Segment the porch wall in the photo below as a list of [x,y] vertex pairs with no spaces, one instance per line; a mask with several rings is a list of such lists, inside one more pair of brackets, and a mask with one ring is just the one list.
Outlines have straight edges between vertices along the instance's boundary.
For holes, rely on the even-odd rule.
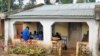
[[62,36],[67,36],[68,38],[68,23],[64,23],[62,22],[60,23],[56,23],[55,26],[55,32],[59,32],[61,35]]
[[24,23],[23,25],[23,29],[27,27],[25,26],[29,26],[29,28],[30,32],[34,33],[32,32],[37,31],[37,24],[33,22],[31,23]]
[[89,32],[89,28],[87,24],[86,23],[82,23],[82,37],[83,39],[85,33],[86,35],[88,30]]

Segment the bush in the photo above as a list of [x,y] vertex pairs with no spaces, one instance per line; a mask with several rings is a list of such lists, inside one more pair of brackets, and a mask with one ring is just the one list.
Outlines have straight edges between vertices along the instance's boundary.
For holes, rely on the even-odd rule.
[[28,47],[22,46],[23,47],[19,46],[13,46],[12,48],[12,45],[10,45],[8,51],[9,54],[25,54],[31,56],[45,56],[46,52],[46,50],[44,48],[36,47],[35,48],[31,46],[34,46],[32,45]]

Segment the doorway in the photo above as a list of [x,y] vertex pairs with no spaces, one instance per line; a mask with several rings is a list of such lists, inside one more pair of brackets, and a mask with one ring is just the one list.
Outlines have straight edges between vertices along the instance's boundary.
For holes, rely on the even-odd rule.
[[74,22],[76,23],[72,22],[74,23],[69,23],[69,39],[68,43],[69,41],[68,47],[71,48],[76,48],[76,45],[77,41],[80,41],[82,36],[82,25],[83,24],[79,23]]

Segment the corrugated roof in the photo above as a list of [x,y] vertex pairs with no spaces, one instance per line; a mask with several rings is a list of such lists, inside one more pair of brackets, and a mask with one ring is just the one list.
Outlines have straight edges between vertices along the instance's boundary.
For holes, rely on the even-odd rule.
[[93,3],[82,3],[80,4],[67,4],[53,5],[46,5],[36,8],[35,8],[28,10],[15,14],[9,16],[9,18],[23,18],[24,16],[24,18],[28,16],[29,18],[29,16],[34,18],[35,16],[35,18],[44,17],[52,17],[50,18],[60,16],[62,17],[62,16],[66,18],[69,17],[69,18],[75,16],[76,18],[80,17],[84,17],[82,18],[86,17],[90,17],[90,18],[94,16],[95,15],[95,11],[94,8],[95,10],[95,5],[97,4]]

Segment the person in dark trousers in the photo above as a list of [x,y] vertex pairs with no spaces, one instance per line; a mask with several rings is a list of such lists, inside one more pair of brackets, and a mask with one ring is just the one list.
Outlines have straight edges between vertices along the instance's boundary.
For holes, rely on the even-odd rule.
[[57,37],[61,40],[64,41],[64,45],[63,49],[66,50],[67,50],[67,48],[66,41],[68,40],[63,40],[61,37],[60,33],[56,32],[55,38],[56,37]]
[[57,31],[55,37],[58,37],[61,41],[61,36]]
[[22,32],[22,36],[23,40],[27,41],[28,40],[30,35],[29,29],[28,25]]

